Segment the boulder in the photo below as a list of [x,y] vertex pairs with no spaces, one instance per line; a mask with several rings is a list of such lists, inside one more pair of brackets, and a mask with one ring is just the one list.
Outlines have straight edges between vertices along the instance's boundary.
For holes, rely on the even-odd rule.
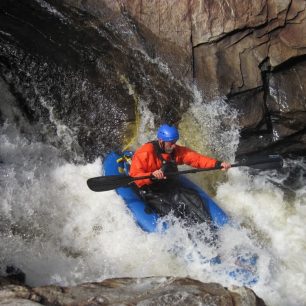
[[196,305],[237,306],[265,306],[264,301],[260,298],[250,289],[246,287],[240,287],[234,286],[230,288],[225,288],[216,283],[205,283],[189,278],[167,277],[148,277],[146,278],[119,278],[109,279],[99,282],[86,283],[69,287],[63,287],[55,285],[51,285],[31,288],[26,286],[20,286],[13,284],[1,285],[4,281],[0,279],[0,301],[0,305],[82,305],[168,305]]

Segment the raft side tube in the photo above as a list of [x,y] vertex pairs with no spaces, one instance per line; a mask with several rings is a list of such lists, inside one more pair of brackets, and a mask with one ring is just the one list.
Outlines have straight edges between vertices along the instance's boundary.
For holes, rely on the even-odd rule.
[[[144,231],[149,232],[153,232],[157,231],[157,225],[158,215],[153,211],[147,208],[148,207],[135,191],[130,187],[121,187],[116,189],[117,194],[122,197],[126,205],[131,212],[136,222]],[[103,160],[104,175],[126,175],[120,172],[120,168],[124,168],[124,162],[117,162],[122,156],[114,152],[112,152]]]

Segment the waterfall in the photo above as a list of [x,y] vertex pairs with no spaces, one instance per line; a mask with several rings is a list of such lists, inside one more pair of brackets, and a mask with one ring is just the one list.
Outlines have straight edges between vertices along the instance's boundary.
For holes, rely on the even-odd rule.
[[[44,1],[5,1],[2,8],[0,35],[1,42],[0,77],[0,190],[0,268],[3,275],[7,266],[15,266],[25,272],[28,285],[60,284],[69,285],[115,277],[140,277],[166,275],[190,277],[206,282],[218,282],[225,286],[238,285],[225,271],[227,267],[235,266],[236,253],[243,249],[258,255],[258,282],[252,289],[270,305],[306,305],[305,268],[306,162],[302,159],[286,159],[283,171],[258,172],[247,169],[230,169],[227,173],[195,174],[190,177],[206,188],[222,207],[237,223],[236,227],[225,226],[219,234],[220,243],[217,247],[207,245],[200,229],[195,227],[192,233],[198,245],[191,243],[186,230],[177,219],[167,233],[147,234],[138,227],[123,201],[115,192],[93,193],[85,186],[88,178],[101,175],[103,156],[109,151],[125,146],[124,133],[130,130],[129,145],[134,148],[155,137],[156,126],[163,120],[180,120],[182,143],[206,154],[233,161],[239,140],[239,128],[236,121],[237,115],[221,98],[207,102],[196,89],[173,76],[165,63],[152,56],[141,42],[133,49],[130,41],[140,38],[129,20],[121,20],[126,27],[116,27],[112,24],[101,24],[90,15],[64,7],[55,7]],[[222,253],[222,265],[213,266],[199,257],[202,253],[212,257]]]

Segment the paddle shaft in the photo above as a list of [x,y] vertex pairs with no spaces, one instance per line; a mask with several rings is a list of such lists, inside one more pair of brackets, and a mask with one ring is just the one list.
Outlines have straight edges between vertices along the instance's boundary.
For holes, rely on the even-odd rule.
[[[209,171],[218,170],[222,169],[222,166],[217,166],[219,167],[207,168],[201,168],[191,169],[174,172],[170,172],[164,175],[167,177],[170,176],[175,176],[179,175],[186,174],[201,172]],[[244,162],[233,164],[232,163],[231,168],[236,167],[246,166],[250,167],[251,166],[261,164],[259,165],[263,165],[266,163],[270,163],[268,164],[275,163],[280,163],[280,160],[271,161],[271,159],[267,160],[268,159],[264,160],[251,162]],[[136,180],[148,179],[152,179],[156,178],[152,175],[149,176],[133,177],[129,177],[133,179],[133,181]]]
[[[103,176],[92,178],[87,180],[87,184],[90,189],[97,192],[100,191],[106,191],[121,187],[127,186],[134,182],[134,181],[146,179],[156,179],[153,175],[145,176],[133,177],[121,175],[113,175],[111,176]],[[243,161],[239,163],[231,165],[231,167],[235,167],[246,166],[251,167],[255,165],[259,166],[264,169],[273,169],[282,167],[283,161],[281,157],[277,155],[273,155],[268,158],[259,159],[251,161]],[[179,175],[184,174],[202,172],[206,171],[219,170],[223,167],[219,166],[212,168],[201,168],[185,170],[174,172],[166,173],[166,177]]]
[[[170,172],[165,174],[165,177],[171,176],[175,176],[185,174],[201,172],[207,171],[218,170],[222,169],[221,165],[220,167],[207,168],[203,168],[191,169],[174,172]],[[152,175],[148,176],[134,177],[129,177],[133,179],[133,181],[137,180],[148,179],[156,179],[156,177]],[[240,166],[237,164],[235,164],[230,167],[235,167]]]

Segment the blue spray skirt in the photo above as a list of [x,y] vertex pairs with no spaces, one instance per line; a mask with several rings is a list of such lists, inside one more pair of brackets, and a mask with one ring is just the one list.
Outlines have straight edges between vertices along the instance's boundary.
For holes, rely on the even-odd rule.
[[[120,187],[116,189],[117,194],[122,197],[126,205],[131,212],[136,222],[142,230],[150,233],[158,231],[158,220],[160,217],[154,211],[147,209],[148,205],[144,201],[131,187]],[[230,222],[230,218],[228,216],[217,204],[213,199],[198,186],[183,175],[179,175],[179,179],[183,187],[190,188],[196,190],[205,204],[211,219],[215,226],[219,228]],[[133,152],[127,151],[119,154],[112,152],[105,157],[103,161],[104,176],[115,175],[124,175],[128,171],[130,159],[132,156]],[[254,276],[253,271],[256,270],[257,255],[252,255],[247,257],[239,255],[237,258],[241,265],[251,267],[251,269],[246,269],[242,267],[239,267],[232,269],[228,273],[232,278],[239,281],[244,285],[250,285],[255,284],[258,280],[256,276]],[[212,262],[212,264],[220,264],[220,258]],[[165,230],[168,226],[167,224],[163,224]]]

